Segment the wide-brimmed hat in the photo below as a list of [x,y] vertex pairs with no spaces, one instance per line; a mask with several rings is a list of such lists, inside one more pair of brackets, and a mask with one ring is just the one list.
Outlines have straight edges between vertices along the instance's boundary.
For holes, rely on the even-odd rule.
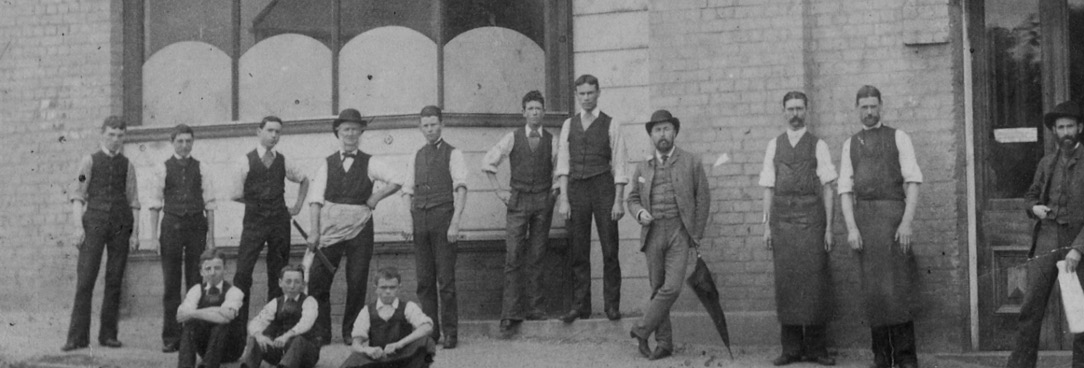
[[362,129],[366,128],[368,121],[364,120],[358,110],[351,108],[347,108],[349,109],[342,110],[339,115],[338,118],[333,121],[333,133],[337,134],[337,130],[339,126],[343,123],[355,123],[360,124]]
[[1051,111],[1045,114],[1043,120],[1045,125],[1048,129],[1052,129],[1055,122],[1058,118],[1069,117],[1074,118],[1079,123],[1084,123],[1084,115],[1078,102],[1070,100],[1072,101],[1066,101],[1059,104]]
[[645,123],[645,127],[646,131],[650,134],[655,124],[668,122],[673,124],[675,132],[680,130],[680,122],[678,118],[673,117],[671,113],[665,109],[661,109],[654,112],[651,117],[650,121]]

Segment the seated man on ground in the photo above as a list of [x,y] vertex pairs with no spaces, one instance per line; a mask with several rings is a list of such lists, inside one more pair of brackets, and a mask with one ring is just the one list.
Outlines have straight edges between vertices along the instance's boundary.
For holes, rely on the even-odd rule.
[[202,359],[202,366],[209,368],[218,368],[220,363],[236,360],[238,356],[226,356],[228,352],[235,349],[224,349],[230,321],[236,317],[243,300],[243,292],[224,280],[225,266],[221,255],[216,249],[209,249],[200,256],[200,273],[203,280],[202,284],[194,286],[188,291],[176,314],[177,321],[183,325],[178,360],[178,368],[194,368],[197,353]]
[[352,349],[354,353],[342,364],[342,368],[362,367],[367,368],[379,367],[384,368],[420,368],[429,367],[435,353],[435,342],[430,336],[433,328],[431,319],[423,313],[417,304],[407,301],[401,301],[398,297],[401,278],[397,269],[390,267],[381,269],[377,272],[376,285],[378,299],[361,310],[354,324]]
[[293,368],[312,368],[318,363],[320,352],[320,346],[317,342],[314,324],[318,311],[318,301],[302,292],[305,286],[304,271],[301,265],[288,265],[279,272],[279,285],[285,294],[268,302],[258,315],[249,322],[248,327],[249,335],[246,350],[248,355],[243,360],[242,367],[257,368],[265,361],[278,367]]

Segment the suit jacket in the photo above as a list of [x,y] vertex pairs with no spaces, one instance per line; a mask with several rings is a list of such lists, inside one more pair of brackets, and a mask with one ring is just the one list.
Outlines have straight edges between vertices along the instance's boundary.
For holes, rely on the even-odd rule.
[[[671,165],[670,174],[682,223],[692,239],[693,246],[699,246],[702,239],[710,211],[710,189],[703,166],[699,158],[675,146],[674,152],[668,160],[667,165]],[[651,191],[657,159],[653,154],[650,159],[638,163],[631,181],[632,189],[627,200],[628,211],[635,219],[641,210],[650,213]],[[643,227],[641,233],[641,249],[643,249],[651,225]]]

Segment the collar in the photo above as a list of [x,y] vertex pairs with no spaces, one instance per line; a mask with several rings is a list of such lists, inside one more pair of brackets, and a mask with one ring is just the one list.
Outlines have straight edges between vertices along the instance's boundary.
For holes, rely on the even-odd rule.
[[[220,291],[221,292],[222,291],[224,283],[224,279],[223,281],[221,281],[216,285],[213,286],[217,287]],[[204,292],[205,291],[208,291],[211,287],[213,285],[209,285],[205,284],[203,287]]]
[[388,308],[397,309],[399,305],[399,300],[398,298],[394,299],[392,303],[390,304],[384,304],[378,297],[377,300],[376,305],[378,310],[379,309]]
[[[258,143],[256,147],[257,156],[261,158],[264,156],[264,155],[268,150]],[[272,157],[276,157],[277,156],[277,152],[272,147],[270,150],[272,153]]]
[[668,158],[672,160],[674,158],[674,154],[676,151],[676,146],[677,145],[673,146],[669,152],[664,153],[660,152],[657,149],[655,152],[655,156],[654,156],[657,163],[662,161],[661,160],[661,156],[664,154],[668,156]]
[[299,292],[299,294],[292,298],[289,297],[284,294],[283,296],[285,301],[286,300],[291,301],[295,301],[295,302],[299,300],[301,294]]
[[1059,146],[1059,150],[1067,154],[1062,157],[1069,158],[1074,156],[1078,156],[1081,151],[1083,151],[1079,148],[1081,147],[1081,143],[1079,142],[1068,152],[1064,152]]
[[868,127],[864,125],[862,126],[863,130],[868,130],[880,128],[883,126],[883,122],[880,121],[872,127]]
[[182,157],[175,153],[174,152],[173,156],[175,159],[180,160],[185,160],[192,157],[191,156],[190,154],[188,157]]
[[429,142],[425,143],[428,145],[432,145],[435,148],[439,148],[444,142],[444,141],[443,137],[439,137],[441,138],[438,138],[437,142],[430,144]]
[[355,149],[349,152],[345,151],[341,149],[339,150],[340,156],[340,158],[344,156],[346,154],[352,154],[357,155],[360,153],[360,149],[356,148]]
[[786,133],[789,139],[793,141],[796,141],[802,137],[806,132],[808,127],[807,126],[797,130],[792,130],[788,128],[786,131]]
[[107,149],[104,145],[100,145],[100,148],[103,153],[109,157],[112,158],[122,153],[123,149],[124,148],[122,148],[115,152],[113,152]]
[[[524,129],[524,130],[528,137],[529,137],[532,130],[529,124],[525,124]],[[538,132],[541,136],[544,129],[544,125],[539,125],[538,130]]]
[[590,111],[581,109],[580,114],[581,118],[582,118],[585,112],[589,112],[594,116],[597,118],[599,117],[601,112],[598,106],[596,104],[596,107]]

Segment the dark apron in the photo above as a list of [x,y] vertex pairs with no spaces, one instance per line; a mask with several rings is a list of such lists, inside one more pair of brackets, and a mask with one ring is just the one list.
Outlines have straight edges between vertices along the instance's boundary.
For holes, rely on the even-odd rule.
[[915,278],[917,273],[913,253],[903,253],[894,238],[902,219],[905,208],[905,202],[894,200],[856,200],[854,214],[863,245],[862,251],[858,253],[862,275],[862,288],[868,321],[871,327],[887,326],[909,322],[913,320],[912,312],[915,300],[914,295]]
[[804,196],[775,196],[772,201],[771,224],[775,279],[775,290],[778,320],[784,325],[821,325],[827,322],[829,315],[829,294],[831,283],[829,278],[828,255],[824,250],[824,236],[826,228],[825,211],[822,198],[816,195]]

